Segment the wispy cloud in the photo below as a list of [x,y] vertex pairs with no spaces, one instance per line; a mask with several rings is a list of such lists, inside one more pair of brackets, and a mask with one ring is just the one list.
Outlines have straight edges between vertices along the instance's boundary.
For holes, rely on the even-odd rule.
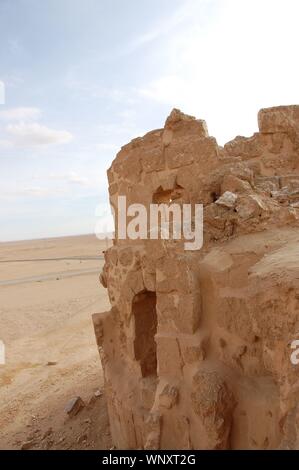
[[0,121],[7,123],[4,129],[8,137],[0,141],[0,146],[5,147],[17,146],[26,147],[46,145],[57,144],[64,144],[70,142],[73,137],[71,133],[65,130],[58,130],[50,128],[37,122],[40,118],[42,113],[40,109],[35,107],[16,107],[0,111]]
[[57,198],[59,195],[70,196],[74,197],[74,186],[76,187],[75,194],[79,197],[90,193],[89,189],[93,191],[98,189],[98,182],[94,176],[82,175],[75,171],[64,173],[51,173],[47,175],[36,174],[29,178],[21,179],[14,181],[14,184],[9,184],[3,185],[1,195],[7,199],[14,199],[21,196],[28,198]]
[[[93,175],[93,177],[81,174],[77,171],[72,171],[64,173],[50,173],[45,180],[50,181],[59,181],[63,183],[71,184],[75,184],[80,186],[91,187],[97,187],[98,182]],[[40,180],[43,178],[39,175],[34,175],[33,180]]]
[[3,139],[0,139],[0,148],[2,148],[7,149],[12,147],[12,145],[11,141]]
[[[55,198],[59,197],[67,194],[67,189],[60,187],[48,187],[40,185],[34,185],[27,184],[19,187],[18,188],[12,187],[2,190],[2,199],[9,201],[17,200],[21,197],[30,199]],[[2,212],[3,207],[0,206]]]
[[10,135],[12,140],[15,145],[20,146],[38,146],[54,144],[65,144],[70,142],[74,138],[70,132],[63,130],[56,130],[45,126],[38,123],[21,123],[16,125],[11,124],[6,127],[6,132]]
[[108,100],[117,104],[128,105],[132,105],[136,104],[136,100],[134,97],[134,89],[129,87],[125,89],[118,88],[114,87],[104,86],[94,82],[90,80],[79,78],[78,75],[80,75],[80,70],[75,72],[78,74],[76,76],[74,70],[69,70],[66,75],[64,83],[66,88],[76,95],[75,96],[95,99],[98,100]]
[[12,108],[0,111],[0,120],[7,121],[20,121],[35,120],[40,118],[41,114],[41,113],[40,109],[33,107],[19,107],[15,108]]
[[67,181],[73,184],[75,184],[85,186],[89,186],[91,185],[91,181],[88,178],[78,174],[75,172],[71,172],[67,177]]
[[40,186],[29,186],[20,190],[18,194],[35,198],[50,197],[56,196],[55,197],[59,195],[65,194],[65,192],[66,192],[64,188],[48,188]]
[[168,17],[163,17],[152,25],[147,31],[136,38],[125,48],[127,53],[133,52],[137,49],[162,38],[177,30],[180,26],[194,18],[194,14],[198,13],[200,6],[202,13],[205,6],[213,3],[213,0],[182,0],[180,6],[169,13]]

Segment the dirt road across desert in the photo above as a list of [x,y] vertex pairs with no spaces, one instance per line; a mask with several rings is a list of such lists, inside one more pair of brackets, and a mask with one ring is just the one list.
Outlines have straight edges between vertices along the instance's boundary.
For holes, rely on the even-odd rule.
[[[98,278],[103,262],[103,250],[106,244],[91,236],[81,236],[54,239],[0,244],[0,338],[6,345],[6,365],[0,365],[0,449],[42,448],[65,449],[105,449],[111,446],[105,399],[102,393],[103,383],[99,358],[95,342],[91,317],[92,313],[107,309],[109,304],[106,292],[100,285]],[[69,400],[79,395],[86,405],[77,416],[70,418],[64,409]]]

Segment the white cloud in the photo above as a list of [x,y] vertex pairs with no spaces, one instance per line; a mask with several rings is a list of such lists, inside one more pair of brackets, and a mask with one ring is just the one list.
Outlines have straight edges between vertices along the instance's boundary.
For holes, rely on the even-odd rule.
[[[173,31],[177,32],[178,28],[185,23],[190,21],[198,11],[198,7],[200,4],[201,13],[204,13],[206,7],[213,3],[213,0],[183,0],[178,8],[174,11],[170,11],[169,15],[156,22],[150,29],[138,37],[131,43],[127,47],[126,52],[128,53],[132,52],[136,49],[159,39],[161,42],[161,37],[166,36]],[[201,22],[202,18],[197,18],[197,23]]]
[[[2,192],[1,199],[10,200],[20,200],[20,197],[37,198],[37,199],[42,198],[55,198],[67,194],[67,190],[65,188],[53,187],[49,187],[38,185],[32,185],[28,184],[26,185],[22,184],[18,187],[16,187],[11,184],[9,188],[4,188]],[[3,208],[0,209],[3,210]]]
[[87,177],[81,176],[79,175],[75,172],[71,172],[67,177],[67,181],[71,183],[72,183],[85,186],[89,186],[90,184],[90,183]]
[[[53,181],[59,181],[63,183],[69,183],[88,187],[92,187],[94,184],[94,177],[90,177],[84,176],[75,171],[69,171],[71,172],[63,173],[51,173],[47,175],[46,180]],[[39,180],[43,179],[43,177],[39,175],[34,175],[33,179],[35,180]]]
[[21,76],[15,73],[11,73],[9,74],[5,74],[3,77],[6,87],[13,88],[14,88],[18,87],[24,83],[24,78]]
[[0,141],[0,148],[4,148],[7,149],[12,147],[12,143],[8,140],[2,139]]
[[6,110],[0,111],[0,119],[6,121],[21,121],[34,120],[39,119],[41,113],[40,109],[33,107],[19,107],[15,108],[11,108]]
[[30,187],[26,187],[19,192],[19,193],[25,195],[23,196],[37,197],[35,198],[46,197],[51,197],[56,196],[59,194],[64,194],[66,190],[59,188],[49,188],[37,186],[31,186],[33,187],[28,186]]
[[20,146],[36,146],[54,144],[65,144],[71,141],[73,137],[71,133],[67,131],[63,130],[55,130],[35,122],[33,123],[23,123],[12,125],[8,125],[6,128],[7,133],[10,135],[15,145]]
[[[151,51],[161,65],[158,72],[139,90],[140,95],[170,107],[179,107],[184,111],[206,120],[211,134],[217,137],[222,144],[238,134],[251,135],[257,128],[257,111],[262,107],[284,104],[298,104],[299,63],[296,59],[299,39],[299,30],[296,23],[299,15],[299,4],[297,0],[287,0],[283,3],[278,0],[253,0],[245,2],[238,0],[216,0],[211,2],[212,8],[209,17],[201,1],[193,2],[184,2],[185,8],[190,8],[193,16],[177,30],[171,30],[162,42],[153,47]],[[199,28],[203,16],[205,19]]]
[[175,105],[179,101],[183,102],[188,99],[189,91],[184,80],[178,76],[172,75],[167,75],[159,78],[151,82],[145,87],[138,90],[139,94],[143,96],[157,101],[163,103],[171,105]]
[[68,88],[79,97],[86,96],[90,98],[97,99],[107,99],[115,103],[122,104],[130,105],[131,106],[136,104],[136,101],[132,95],[133,89],[127,89],[125,90],[117,88],[112,88],[108,86],[103,86],[84,79],[80,79],[76,76],[74,76],[74,72],[69,71],[65,79],[65,86]]

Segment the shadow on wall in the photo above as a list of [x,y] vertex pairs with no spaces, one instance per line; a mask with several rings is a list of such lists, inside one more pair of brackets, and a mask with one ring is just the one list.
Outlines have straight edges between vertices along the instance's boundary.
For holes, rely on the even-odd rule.
[[157,376],[157,357],[155,337],[157,330],[156,296],[154,292],[145,291],[136,295],[133,301],[133,315],[135,323],[135,330],[134,351],[136,360],[139,361],[141,369],[142,377]]

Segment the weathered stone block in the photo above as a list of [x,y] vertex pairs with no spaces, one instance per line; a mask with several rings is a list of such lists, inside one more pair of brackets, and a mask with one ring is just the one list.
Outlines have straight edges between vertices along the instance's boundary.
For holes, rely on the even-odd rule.
[[297,448],[299,441],[299,427],[296,423],[298,394],[297,368],[290,361],[290,342],[299,332],[298,236],[299,216],[299,106],[284,106],[259,111],[260,131],[251,137],[238,137],[219,148],[216,139],[209,137],[205,122],[173,109],[163,129],[150,132],[122,147],[108,172],[111,204],[117,209],[119,195],[126,196],[128,204],[141,203],[148,211],[151,203],[203,204],[204,208],[204,242],[201,250],[186,252],[183,240],[150,240],[151,227],[146,228],[147,239],[115,239],[113,247],[105,251],[105,265],[101,276],[102,284],[107,287],[112,310],[93,317],[96,337],[103,368],[113,443],[120,448],[183,449]]

